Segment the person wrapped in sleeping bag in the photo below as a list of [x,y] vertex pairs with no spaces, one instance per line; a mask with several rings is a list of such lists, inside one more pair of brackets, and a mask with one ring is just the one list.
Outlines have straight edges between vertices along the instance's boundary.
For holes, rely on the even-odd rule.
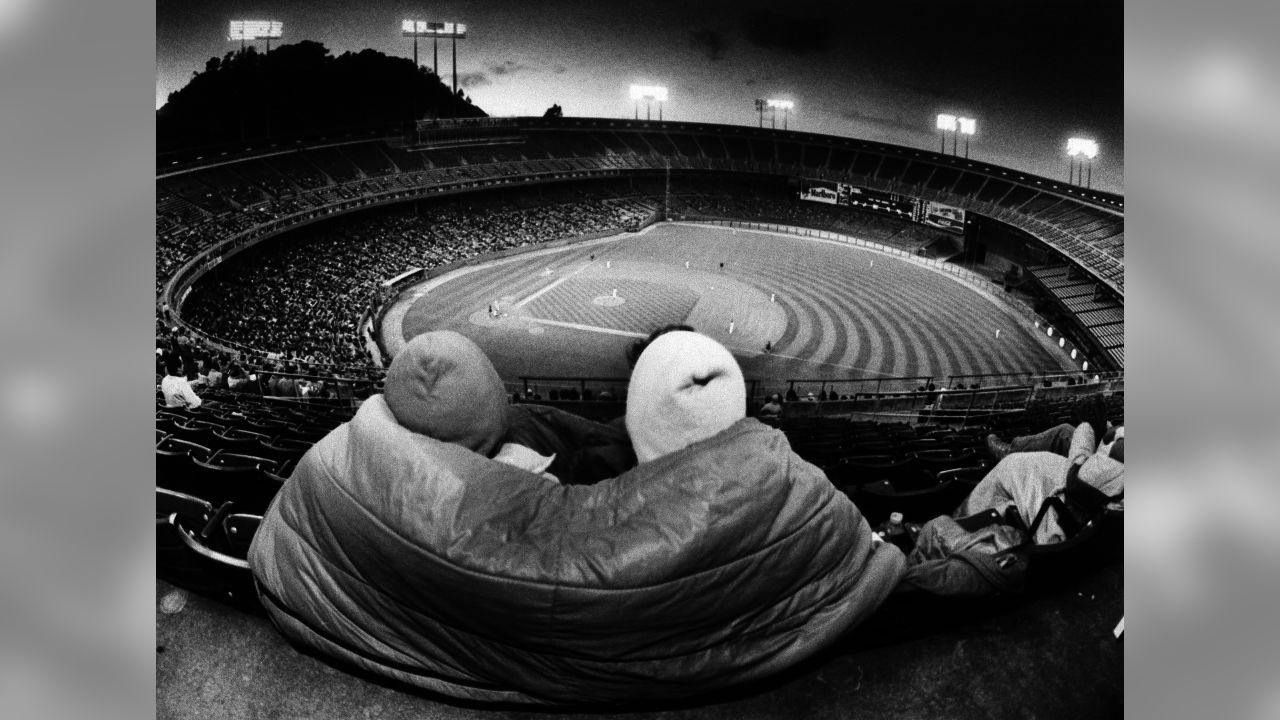
[[[818,469],[793,454],[783,434],[743,416],[745,392],[737,365],[722,347],[694,333],[670,333],[649,346],[633,374],[626,419],[641,464],[591,485],[553,482],[536,463],[528,469],[497,460],[508,407],[496,374],[461,342],[409,346],[391,365],[384,395],[373,395],[356,414],[309,450],[266,514],[249,552],[262,603],[279,630],[299,645],[368,671],[449,696],[481,701],[566,704],[678,699],[766,677],[813,655],[872,613],[891,591],[903,570],[900,550],[876,541],[858,510]],[[613,440],[612,428],[584,420],[556,418],[532,434],[570,449]],[[398,377],[422,384],[407,399]],[[546,458],[546,448],[526,447]]]

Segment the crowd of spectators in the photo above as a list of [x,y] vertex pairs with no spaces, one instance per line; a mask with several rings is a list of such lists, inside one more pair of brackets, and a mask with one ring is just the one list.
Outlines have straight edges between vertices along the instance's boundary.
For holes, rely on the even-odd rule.
[[221,266],[216,276],[199,284],[184,305],[183,319],[213,337],[307,364],[363,365],[369,362],[357,325],[363,311],[375,307],[382,282],[414,268],[432,268],[488,253],[601,231],[620,230],[644,217],[633,206],[582,199],[551,198],[549,203],[526,209],[500,200],[432,204],[429,208],[393,208],[331,223],[242,253]]

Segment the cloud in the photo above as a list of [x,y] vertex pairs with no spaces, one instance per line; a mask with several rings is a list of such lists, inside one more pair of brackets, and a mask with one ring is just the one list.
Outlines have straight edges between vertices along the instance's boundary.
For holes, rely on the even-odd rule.
[[491,84],[489,77],[483,72],[468,72],[459,74],[459,86],[465,89],[471,89]]
[[531,69],[530,67],[518,62],[506,59],[503,63],[491,66],[489,69],[492,74],[500,76],[504,75],[515,74],[522,71]]
[[725,40],[716,32],[706,27],[690,32],[690,44],[713,62],[719,60],[725,48]]
[[500,63],[488,66],[485,70],[459,74],[459,86],[468,89],[492,84],[496,77],[509,76],[534,69],[529,66],[513,60],[506,60]]
[[748,41],[761,48],[778,50],[786,54],[802,56],[812,53],[823,54],[832,46],[829,32],[830,22],[825,18],[810,18],[790,16],[771,11],[765,10],[750,13],[744,17],[744,27]]

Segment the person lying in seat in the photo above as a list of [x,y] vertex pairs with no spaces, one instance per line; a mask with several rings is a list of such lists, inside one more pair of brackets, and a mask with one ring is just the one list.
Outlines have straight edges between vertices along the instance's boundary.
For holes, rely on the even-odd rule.
[[[953,515],[957,517],[967,517],[992,509],[1004,514],[1012,507],[1025,528],[1031,528],[1046,499],[1064,493],[1070,481],[1078,481],[1094,489],[1107,498],[1121,499],[1124,487],[1124,436],[1115,437],[1109,442],[1097,442],[1093,425],[1083,421],[1074,428],[1065,455],[1047,450],[1016,452],[1005,455],[978,484]],[[1067,537],[1056,512],[1045,514],[1032,539],[1037,544],[1059,543]]]

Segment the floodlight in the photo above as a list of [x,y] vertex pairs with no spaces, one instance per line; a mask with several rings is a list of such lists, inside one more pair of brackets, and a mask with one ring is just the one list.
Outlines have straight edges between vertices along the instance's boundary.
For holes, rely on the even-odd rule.
[[1067,144],[1067,153],[1071,156],[1083,155],[1087,158],[1092,159],[1098,155],[1098,145],[1096,141],[1090,139],[1080,138],[1069,138]]
[[767,101],[768,107],[779,109],[789,110],[794,108],[794,102],[787,100],[773,100],[771,99]]
[[277,39],[282,37],[282,22],[267,20],[231,20],[229,27],[229,40]]
[[958,117],[956,120],[958,124],[958,129],[961,134],[972,135],[976,132],[976,120],[971,118]]
[[465,39],[467,30],[466,25],[461,23],[433,22],[414,20],[402,20],[402,36],[406,37],[413,36],[437,37]]
[[632,100],[641,100],[663,102],[667,101],[668,97],[668,88],[660,86],[630,85],[630,96]]
[[955,129],[957,118],[956,116],[949,114],[937,114],[937,129],[945,131],[950,131]]

